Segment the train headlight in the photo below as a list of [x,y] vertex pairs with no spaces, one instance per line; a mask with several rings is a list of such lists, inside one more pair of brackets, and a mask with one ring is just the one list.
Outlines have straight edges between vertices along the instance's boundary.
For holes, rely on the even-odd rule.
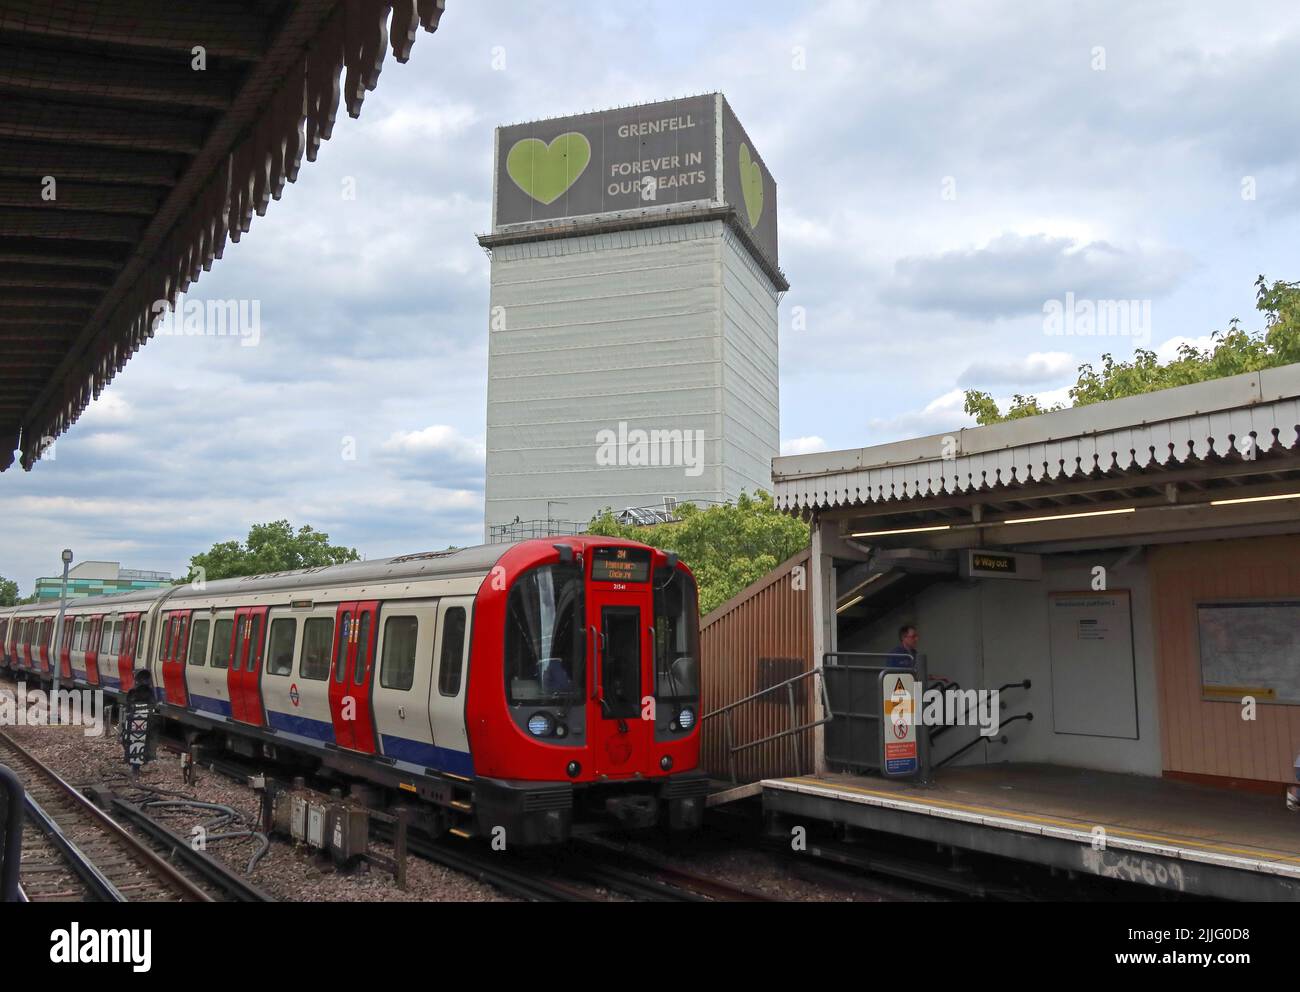
[[581,772],[581,765],[576,761],[570,761],[566,768],[567,774],[571,777],[575,777]]
[[554,731],[554,722],[551,716],[545,713],[536,713],[530,717],[527,725],[530,733],[536,737],[543,737],[548,736]]
[[695,714],[691,708],[685,707],[679,713],[677,719],[678,724],[683,731],[688,731],[694,726],[695,720]]
[[661,758],[660,764],[663,771],[668,772],[673,766],[673,760],[670,756],[666,755]]

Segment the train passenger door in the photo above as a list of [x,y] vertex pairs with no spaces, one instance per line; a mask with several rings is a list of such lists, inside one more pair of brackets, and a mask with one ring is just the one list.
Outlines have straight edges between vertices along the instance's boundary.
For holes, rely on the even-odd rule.
[[42,673],[51,674],[52,670],[51,666],[50,651],[52,646],[53,630],[55,623],[54,618],[45,618],[41,623],[39,649],[39,669]]
[[102,614],[88,618],[89,631],[83,635],[86,639],[84,653],[88,684],[98,687],[101,683],[98,665],[98,648]]
[[188,706],[185,665],[192,611],[187,610],[164,614],[163,647],[160,653],[164,695],[163,700],[172,705]]
[[260,674],[264,644],[266,639],[266,618],[270,606],[238,608],[235,613],[234,646],[227,675],[232,717],[236,721],[258,726],[264,725],[263,712],[260,695]]
[[341,603],[337,608],[329,691],[330,706],[336,741],[339,746],[369,754],[375,753],[375,734],[370,705],[370,687],[375,666],[374,651],[377,634],[379,603],[375,601]]
[[65,615],[63,630],[59,640],[59,669],[61,678],[68,681],[72,681],[73,675],[71,665],[72,634],[76,619]]
[[113,644],[117,654],[118,671],[123,691],[128,691],[134,687],[135,661],[141,613],[125,614],[119,622],[114,633]]
[[591,703],[588,709],[588,738],[597,772],[612,778],[634,777],[652,758],[655,721],[647,716],[648,697],[654,696],[650,675],[653,647],[650,631],[653,615],[650,550],[609,546],[595,549],[590,556],[591,580],[588,588],[587,607],[591,660]]

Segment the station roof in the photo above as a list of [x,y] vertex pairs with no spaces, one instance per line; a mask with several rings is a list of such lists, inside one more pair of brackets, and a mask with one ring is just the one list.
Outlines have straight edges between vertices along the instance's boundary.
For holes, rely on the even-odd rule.
[[1211,509],[1250,505],[1253,524],[1296,520],[1300,499],[1284,498],[1300,491],[1300,363],[1001,423],[863,448],[778,458],[773,461],[774,499],[787,512],[840,520],[842,535],[884,545],[965,546],[1032,543],[1034,539],[1095,536],[1212,529],[1230,518]]
[[350,116],[358,117],[366,91],[374,89],[389,47],[399,62],[406,62],[419,29],[436,31],[446,0],[57,0],[7,0],[0,8],[0,416],[0,472],[10,467],[16,447],[27,470],[51,441],[64,432],[151,335],[154,300],[172,301],[235,242],[297,176],[302,158],[314,160],[321,141],[329,139],[341,99]]

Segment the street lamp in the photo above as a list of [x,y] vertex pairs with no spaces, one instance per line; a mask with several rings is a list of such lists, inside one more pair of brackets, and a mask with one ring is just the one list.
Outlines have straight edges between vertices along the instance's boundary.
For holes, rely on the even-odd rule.
[[61,554],[63,569],[61,586],[60,607],[56,624],[54,643],[53,674],[51,708],[53,723],[58,724],[61,665],[61,652],[65,613],[67,602],[67,587],[69,568],[74,556],[72,550],[64,548]]

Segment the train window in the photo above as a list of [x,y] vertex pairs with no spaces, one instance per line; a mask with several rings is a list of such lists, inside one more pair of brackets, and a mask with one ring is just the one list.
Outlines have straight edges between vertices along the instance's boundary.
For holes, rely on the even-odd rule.
[[698,597],[695,582],[683,571],[659,567],[654,574],[654,617],[656,685],[655,694],[658,700],[692,700],[699,698],[699,644]]
[[267,665],[267,673],[279,676],[292,676],[297,621],[295,617],[275,618],[271,623]]
[[250,672],[256,670],[262,645],[261,620],[261,615],[254,615],[251,620],[248,638],[249,642],[245,670]]
[[162,651],[162,660],[166,661],[170,661],[172,657],[172,643],[178,622],[178,618],[172,617],[168,623],[165,631],[164,644]]
[[346,673],[347,646],[351,630],[351,612],[344,612],[342,619],[338,640],[334,680],[338,683],[343,683]]
[[230,663],[234,621],[230,618],[222,618],[215,621],[213,629],[213,650],[211,667],[218,669],[227,669]]
[[112,622],[105,622],[102,626],[100,640],[98,649],[101,654],[109,654],[111,645],[113,624]]
[[116,655],[120,653],[122,628],[123,624],[122,620],[113,624],[112,639],[110,650],[110,654]]
[[466,627],[466,610],[462,607],[453,607],[446,610],[443,619],[441,654],[439,668],[439,691],[442,696],[454,697],[459,694],[462,676],[462,665]]
[[381,684],[384,688],[406,691],[411,689],[414,679],[418,619],[414,617],[391,617],[386,619],[384,626],[384,643],[381,661]]
[[300,678],[316,680],[326,680],[329,675],[334,622],[332,618],[324,617],[314,617],[306,620],[304,626],[304,637],[299,672]]
[[136,644],[145,644],[147,647],[147,621],[140,619],[138,623],[138,630],[134,639]]
[[372,615],[370,611],[364,611],[359,614],[359,631],[355,657],[355,663],[353,680],[355,685],[361,685],[366,681],[367,657],[370,644],[370,627]]
[[511,705],[540,705],[563,700],[579,701],[582,697],[585,681],[584,622],[582,609],[583,576],[578,565],[541,566],[525,573],[514,583],[507,601],[504,660],[504,669],[507,697]]
[[194,620],[192,627],[188,657],[188,665],[198,667],[205,665],[207,652],[210,621],[206,619]]

